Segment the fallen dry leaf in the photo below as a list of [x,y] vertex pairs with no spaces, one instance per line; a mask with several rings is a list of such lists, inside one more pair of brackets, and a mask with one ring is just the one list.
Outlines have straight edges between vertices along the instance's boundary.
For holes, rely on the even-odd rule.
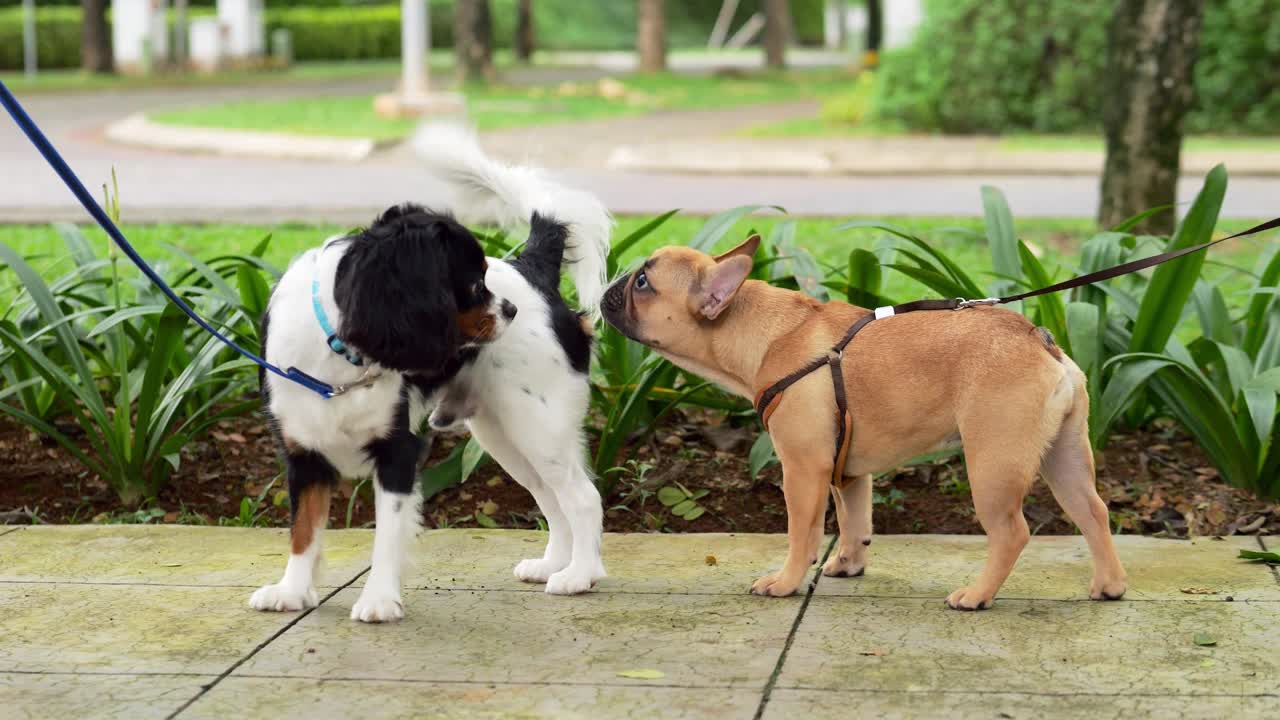
[[716,566],[718,563],[716,556],[712,554],[707,554],[704,560],[706,565],[711,566]]
[[1206,633],[1196,633],[1193,637],[1193,641],[1197,646],[1208,647],[1216,646],[1217,642],[1216,639]]
[[1201,595],[1214,595],[1219,594],[1219,591],[1204,587],[1184,587],[1179,591],[1186,594]]

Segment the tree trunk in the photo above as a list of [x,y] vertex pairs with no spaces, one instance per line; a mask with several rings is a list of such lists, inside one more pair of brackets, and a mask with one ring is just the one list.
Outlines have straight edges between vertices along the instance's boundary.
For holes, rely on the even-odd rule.
[[519,0],[517,8],[517,19],[515,40],[514,44],[516,56],[519,61],[526,63],[531,61],[535,45],[535,39],[532,6],[533,0]]
[[667,68],[666,58],[667,48],[664,0],[638,0],[637,49],[639,56],[639,71],[644,72],[661,72]]
[[494,72],[492,61],[492,19],[488,0],[456,0],[454,11],[454,39],[456,70],[460,84],[483,82],[493,78]]
[[[1103,85],[1103,120],[1106,137],[1106,162],[1102,180],[1099,225],[1107,229],[1142,211],[1176,202],[1183,120],[1193,101],[1193,69],[1197,53],[1203,10],[1203,0],[1120,0],[1109,24],[1106,69]],[[1167,212],[1154,215],[1137,228],[1138,232],[1158,234],[1172,233],[1176,213]]]
[[112,48],[109,27],[106,20],[107,0],[81,0],[82,18],[81,64],[84,71],[96,73],[110,73],[114,71]]
[[882,42],[883,26],[882,0],[866,0],[866,17],[867,21],[864,65],[869,68],[875,68],[878,64],[878,57]]
[[789,10],[787,0],[765,0],[765,24],[763,41],[766,57],[766,63],[767,67],[776,69],[785,67],[785,51],[790,31],[789,22]]

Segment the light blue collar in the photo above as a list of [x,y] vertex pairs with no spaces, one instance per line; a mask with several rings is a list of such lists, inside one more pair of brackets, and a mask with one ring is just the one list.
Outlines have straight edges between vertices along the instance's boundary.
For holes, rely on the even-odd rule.
[[355,366],[363,366],[363,360],[359,353],[345,345],[332,326],[323,307],[320,296],[319,265],[317,261],[315,273],[313,276],[311,296],[315,318],[326,336],[326,343],[332,351],[342,356],[350,363]]

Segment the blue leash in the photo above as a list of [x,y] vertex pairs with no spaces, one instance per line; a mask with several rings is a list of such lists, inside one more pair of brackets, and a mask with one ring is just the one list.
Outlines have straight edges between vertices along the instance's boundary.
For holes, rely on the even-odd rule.
[[202,328],[226,345],[266,370],[300,385],[327,399],[343,393],[347,388],[332,386],[293,367],[283,370],[255,354],[246,350],[214,328],[177,295],[137,252],[83,184],[3,82],[0,80],[0,101],[18,125],[87,211],[129,258],[164,295]]

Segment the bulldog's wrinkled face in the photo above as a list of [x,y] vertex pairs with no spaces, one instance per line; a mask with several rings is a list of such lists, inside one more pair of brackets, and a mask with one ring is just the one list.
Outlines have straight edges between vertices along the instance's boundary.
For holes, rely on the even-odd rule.
[[602,311],[605,320],[627,337],[666,354],[693,356],[698,348],[705,346],[707,324],[716,320],[730,305],[737,291],[750,272],[754,253],[760,241],[759,236],[753,235],[735,249],[714,257],[690,248],[670,246],[655,251],[638,269],[614,282],[604,293]]

